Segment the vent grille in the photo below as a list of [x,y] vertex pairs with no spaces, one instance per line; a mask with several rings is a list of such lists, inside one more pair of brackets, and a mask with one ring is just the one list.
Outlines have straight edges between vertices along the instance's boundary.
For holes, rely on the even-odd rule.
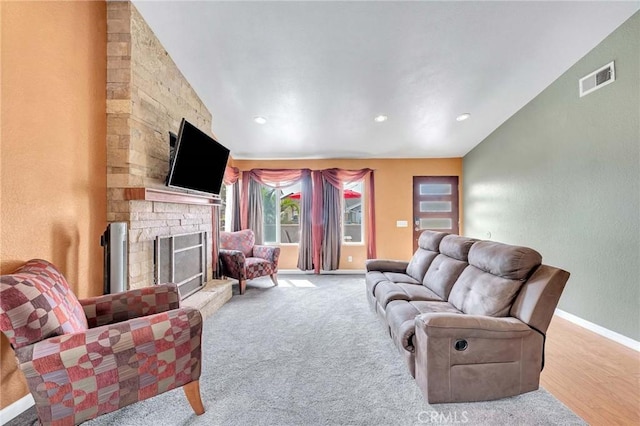
[[602,87],[615,81],[615,75],[614,62],[611,62],[579,80],[579,86],[580,98]]

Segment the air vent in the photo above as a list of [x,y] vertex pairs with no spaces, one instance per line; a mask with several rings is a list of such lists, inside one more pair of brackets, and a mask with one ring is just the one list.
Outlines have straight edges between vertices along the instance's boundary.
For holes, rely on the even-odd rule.
[[615,76],[614,61],[597,70],[584,77],[579,80],[579,84],[580,98],[594,91],[615,81]]

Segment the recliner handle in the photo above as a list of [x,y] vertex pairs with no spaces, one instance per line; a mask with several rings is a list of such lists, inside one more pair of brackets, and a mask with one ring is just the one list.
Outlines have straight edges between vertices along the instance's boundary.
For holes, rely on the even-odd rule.
[[468,348],[468,344],[467,340],[463,339],[459,339],[455,341],[454,345],[454,349],[457,351],[463,351],[467,349]]

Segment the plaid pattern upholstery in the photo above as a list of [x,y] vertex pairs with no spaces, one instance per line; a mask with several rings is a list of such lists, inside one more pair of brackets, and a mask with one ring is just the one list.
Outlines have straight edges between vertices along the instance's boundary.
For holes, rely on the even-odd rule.
[[239,250],[243,253],[245,257],[254,257],[253,248],[255,244],[255,236],[253,230],[248,229],[234,232],[220,232],[220,248],[225,249]]
[[[90,329],[68,332],[14,348],[19,365],[24,374],[35,401],[40,422],[44,425],[67,425],[76,424],[199,379],[201,371],[201,342],[202,318],[199,310],[179,307],[176,285],[169,284],[78,301],[78,307],[88,313]],[[35,278],[23,276],[24,267],[18,273],[0,277],[4,296],[5,286]],[[49,262],[37,261],[40,265],[28,272],[34,276],[43,276],[43,270],[56,270]],[[59,273],[46,276],[69,290],[66,281]],[[13,333],[12,323],[2,321],[2,331],[8,336]],[[3,319],[7,314],[2,303],[0,313]]]
[[121,293],[111,294],[84,299],[80,301],[90,327],[95,327],[127,320],[180,308],[177,284],[168,283],[160,285],[142,288]]
[[[280,251],[279,247],[260,245],[253,245],[255,238],[252,230],[244,230],[235,232],[221,232],[220,258],[222,262],[223,272],[226,276],[240,280],[247,280],[277,273]],[[247,246],[250,241],[251,246]],[[253,255],[246,255],[250,253]]]
[[85,331],[88,327],[87,321],[79,301],[71,291],[64,277],[51,263],[40,259],[35,259],[28,262],[12,274],[0,277],[0,326],[14,348],[19,348],[41,340],[53,336]]
[[219,256],[222,262],[222,268],[224,275],[241,280],[247,279],[246,274],[246,259],[243,253],[238,250],[219,249]]
[[263,276],[270,275],[277,272],[277,266],[271,262],[263,259],[253,257],[246,259],[246,263],[245,272],[247,279],[251,279]]

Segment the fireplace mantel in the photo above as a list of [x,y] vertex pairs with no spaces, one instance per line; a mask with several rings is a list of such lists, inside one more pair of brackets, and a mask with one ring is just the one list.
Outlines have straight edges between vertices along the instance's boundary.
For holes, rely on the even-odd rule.
[[221,204],[221,201],[219,197],[193,194],[147,187],[133,187],[129,188],[125,188],[125,200],[140,200],[156,202],[161,202],[182,204],[203,205],[210,205],[212,206]]

